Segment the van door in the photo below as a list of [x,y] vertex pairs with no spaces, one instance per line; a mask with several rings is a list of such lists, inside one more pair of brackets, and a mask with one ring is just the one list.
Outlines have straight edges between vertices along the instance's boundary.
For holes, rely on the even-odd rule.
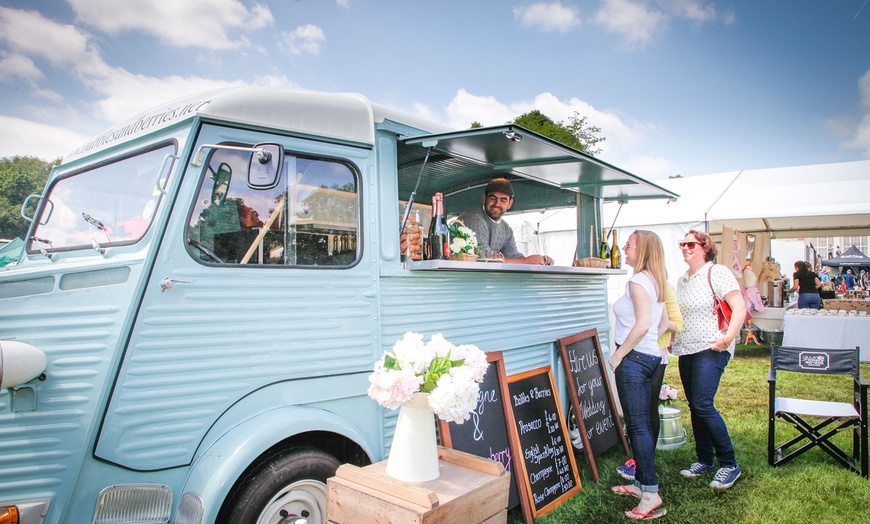
[[[245,395],[276,382],[334,376],[341,381],[347,374],[368,373],[380,350],[376,338],[376,250],[363,250],[365,238],[362,217],[375,206],[366,200],[370,186],[371,150],[215,126],[204,126],[196,145],[204,154],[201,168],[189,167],[149,279],[95,449],[98,457],[136,470],[154,470],[188,464],[204,434],[223,412]],[[265,143],[283,147],[282,168],[273,181],[249,178],[253,145]],[[292,404],[295,399],[275,398],[275,403]]]

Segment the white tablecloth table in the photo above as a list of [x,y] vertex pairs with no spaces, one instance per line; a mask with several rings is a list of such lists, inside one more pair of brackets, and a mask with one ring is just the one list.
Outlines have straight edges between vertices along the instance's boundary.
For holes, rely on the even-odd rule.
[[804,347],[818,349],[852,348],[860,345],[860,362],[870,362],[870,316],[826,315],[802,315],[788,314],[783,317],[783,346]]

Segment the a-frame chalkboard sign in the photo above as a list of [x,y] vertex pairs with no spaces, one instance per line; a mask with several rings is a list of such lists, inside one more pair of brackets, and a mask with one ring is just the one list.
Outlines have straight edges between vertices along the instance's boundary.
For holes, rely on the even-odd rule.
[[599,478],[595,458],[615,445],[621,444],[626,454],[629,454],[629,447],[615,405],[611,387],[607,377],[606,363],[601,350],[597,329],[591,329],[558,340],[559,351],[566,377],[569,396],[581,435],[585,455],[592,471],[593,481],[598,482]]
[[517,462],[521,466],[526,486],[526,495],[529,499],[535,517],[544,516],[580,491],[581,486],[572,447],[550,365],[507,377],[509,398],[514,420],[513,430],[517,433],[521,449]]
[[488,369],[480,388],[477,407],[470,418],[462,424],[438,420],[442,445],[478,456],[501,462],[511,475],[508,505],[508,510],[520,506],[525,524],[531,524],[533,519],[528,499],[522,495],[526,491],[524,478],[521,469],[517,465],[521,451],[514,427],[513,415],[510,406],[503,356],[501,351],[487,352]]

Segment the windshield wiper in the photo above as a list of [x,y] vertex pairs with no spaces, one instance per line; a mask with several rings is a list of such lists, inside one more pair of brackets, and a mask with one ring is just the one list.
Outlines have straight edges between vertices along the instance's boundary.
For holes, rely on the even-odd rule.
[[[43,239],[35,236],[30,236],[29,238],[32,242],[36,242],[42,244],[48,245],[49,247],[53,247],[51,241],[47,239]],[[46,258],[51,259],[53,254],[48,252],[43,246],[39,246],[40,254],[46,257]]]
[[[82,211],[82,216],[85,221],[91,226],[99,230],[103,231],[106,237],[107,241],[111,242],[111,241],[106,228],[103,223],[98,220],[90,215]],[[105,248],[102,248],[93,235],[93,232],[91,231],[92,248],[96,251],[101,254],[105,254],[106,250]]]

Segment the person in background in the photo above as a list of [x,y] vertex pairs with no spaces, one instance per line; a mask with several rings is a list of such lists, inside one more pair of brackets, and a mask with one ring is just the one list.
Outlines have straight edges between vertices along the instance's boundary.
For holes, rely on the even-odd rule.
[[870,274],[864,269],[860,269],[860,279],[862,290],[866,290],[870,289]]
[[[654,394],[651,398],[650,407],[650,417],[652,421],[652,434],[657,439],[660,429],[660,421],[659,410],[660,398],[659,394],[661,390],[675,334],[680,332],[683,322],[676,294],[676,289],[670,281],[666,281],[665,298],[665,305],[667,321],[665,325],[660,327],[660,336],[657,342],[661,351],[661,363],[653,377],[652,389]],[[617,474],[628,480],[634,480],[636,471],[636,464],[633,457],[617,468]]]
[[504,178],[498,178],[490,181],[484,189],[483,204],[465,211],[459,215],[458,219],[475,232],[477,239],[481,244],[480,248],[486,257],[490,257],[496,253],[500,253],[504,258],[504,262],[541,265],[553,265],[553,259],[544,255],[535,255],[525,256],[517,249],[512,229],[502,218],[512,205],[514,200],[514,192],[509,181]]
[[854,290],[856,285],[856,280],[852,272],[852,269],[847,269],[846,274],[843,275],[843,281],[845,284],[845,290],[849,291],[850,290]]
[[[727,427],[714,402],[722,375],[734,352],[735,344],[746,314],[746,305],[734,274],[728,267],[713,263],[718,252],[711,237],[707,233],[690,230],[679,244],[683,257],[690,269],[678,279],[677,294],[683,321],[683,329],[675,338],[673,353],[679,357],[679,372],[690,410],[697,460],[681,473],[684,477],[692,478],[715,471],[710,488],[729,489],[742,475],[738,464]],[[717,318],[714,314],[715,296],[725,301],[732,309],[732,320],[726,331],[719,330]],[[720,466],[718,471],[714,464],[717,458]]]
[[830,269],[826,267],[822,269],[822,273],[820,275],[820,279],[823,284],[832,281],[830,275],[829,270]]
[[808,264],[803,261],[797,261],[793,264],[796,270],[793,276],[793,286],[786,291],[790,293],[797,290],[799,294],[798,299],[798,309],[821,309],[821,304],[819,290],[822,285],[820,278],[816,273],[810,270]]
[[647,520],[665,516],[667,512],[662,506],[655,464],[656,437],[653,433],[650,405],[658,396],[659,391],[654,391],[654,379],[661,366],[662,354],[657,341],[660,327],[668,325],[664,300],[667,277],[661,240],[654,232],[638,230],[630,235],[623,249],[625,262],[635,270],[626,286],[626,293],[614,303],[613,312],[615,319],[614,339],[616,346],[608,362],[613,371],[629,439],[635,461],[635,476],[632,484],[611,487],[614,493],[636,497],[641,500],[635,508],[624,513],[626,517],[637,520]]

